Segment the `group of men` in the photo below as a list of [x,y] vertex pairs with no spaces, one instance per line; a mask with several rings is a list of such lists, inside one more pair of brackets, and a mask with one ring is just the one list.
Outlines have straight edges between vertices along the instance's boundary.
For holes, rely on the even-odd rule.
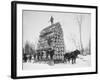
[[[55,50],[54,50],[50,48],[51,49],[43,50],[37,50],[35,54],[31,55],[26,56],[28,55],[26,54],[24,54],[23,57],[24,62],[31,61],[33,56],[34,61],[49,61],[47,60],[51,61],[49,60],[54,61],[58,60],[58,61],[61,59],[57,60],[59,59],[54,60],[55,52]],[[72,64],[76,63],[76,59],[77,57],[80,53],[80,51],[76,49],[75,51],[69,52],[64,54],[63,57],[65,59],[62,59],[62,62],[70,62],[68,63],[72,62]]]
[[43,60],[53,60],[54,51],[56,51],[50,48],[46,50],[37,50],[37,52],[38,53],[34,54],[34,60],[42,61]]

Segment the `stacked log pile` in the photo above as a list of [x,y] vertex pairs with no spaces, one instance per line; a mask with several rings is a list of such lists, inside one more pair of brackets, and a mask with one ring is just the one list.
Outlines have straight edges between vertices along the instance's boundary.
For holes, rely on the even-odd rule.
[[63,35],[63,31],[59,22],[56,23],[51,25],[42,30],[40,33],[38,44],[38,49],[41,49],[39,50],[43,49],[42,50],[45,49],[51,48],[56,51],[55,52],[54,58],[59,59],[63,59],[63,54],[65,53],[65,49]]

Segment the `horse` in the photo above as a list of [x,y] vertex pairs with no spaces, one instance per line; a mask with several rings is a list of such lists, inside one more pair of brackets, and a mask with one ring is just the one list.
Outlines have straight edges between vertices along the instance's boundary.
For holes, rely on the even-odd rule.
[[[66,53],[64,54],[64,60],[66,63],[67,61],[70,63],[71,55],[70,53]],[[66,60],[68,60],[66,61]]]
[[64,59],[66,62],[66,60],[70,63],[71,60],[73,65],[75,62],[76,64],[76,59],[77,57],[80,53],[80,51],[76,49],[76,50],[69,53],[65,53],[64,55]]
[[76,59],[77,57],[80,53],[80,51],[78,50],[74,50],[76,51],[71,52],[71,56],[70,57],[72,60],[72,64],[76,63]]

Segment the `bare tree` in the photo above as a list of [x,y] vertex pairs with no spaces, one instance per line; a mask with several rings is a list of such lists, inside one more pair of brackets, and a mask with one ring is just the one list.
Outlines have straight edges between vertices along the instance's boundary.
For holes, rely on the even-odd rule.
[[89,54],[91,54],[91,40],[89,38]]
[[77,21],[79,26],[79,30],[80,38],[80,48],[81,54],[83,54],[84,48],[83,49],[82,38],[82,24],[83,16],[82,15],[78,15],[77,17]]
[[25,45],[25,53],[31,55],[35,53],[35,46],[32,42],[31,44],[27,41]]
[[29,54],[30,52],[30,45],[28,41],[25,43],[25,54]]
[[77,35],[72,34],[70,35],[71,37],[70,38],[77,50],[78,49],[79,49],[78,39],[77,41],[76,36]]

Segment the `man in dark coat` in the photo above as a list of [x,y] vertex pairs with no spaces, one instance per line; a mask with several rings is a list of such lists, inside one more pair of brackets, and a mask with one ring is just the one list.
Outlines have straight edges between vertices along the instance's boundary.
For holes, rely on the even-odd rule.
[[52,25],[54,21],[54,18],[51,16],[50,21]]

